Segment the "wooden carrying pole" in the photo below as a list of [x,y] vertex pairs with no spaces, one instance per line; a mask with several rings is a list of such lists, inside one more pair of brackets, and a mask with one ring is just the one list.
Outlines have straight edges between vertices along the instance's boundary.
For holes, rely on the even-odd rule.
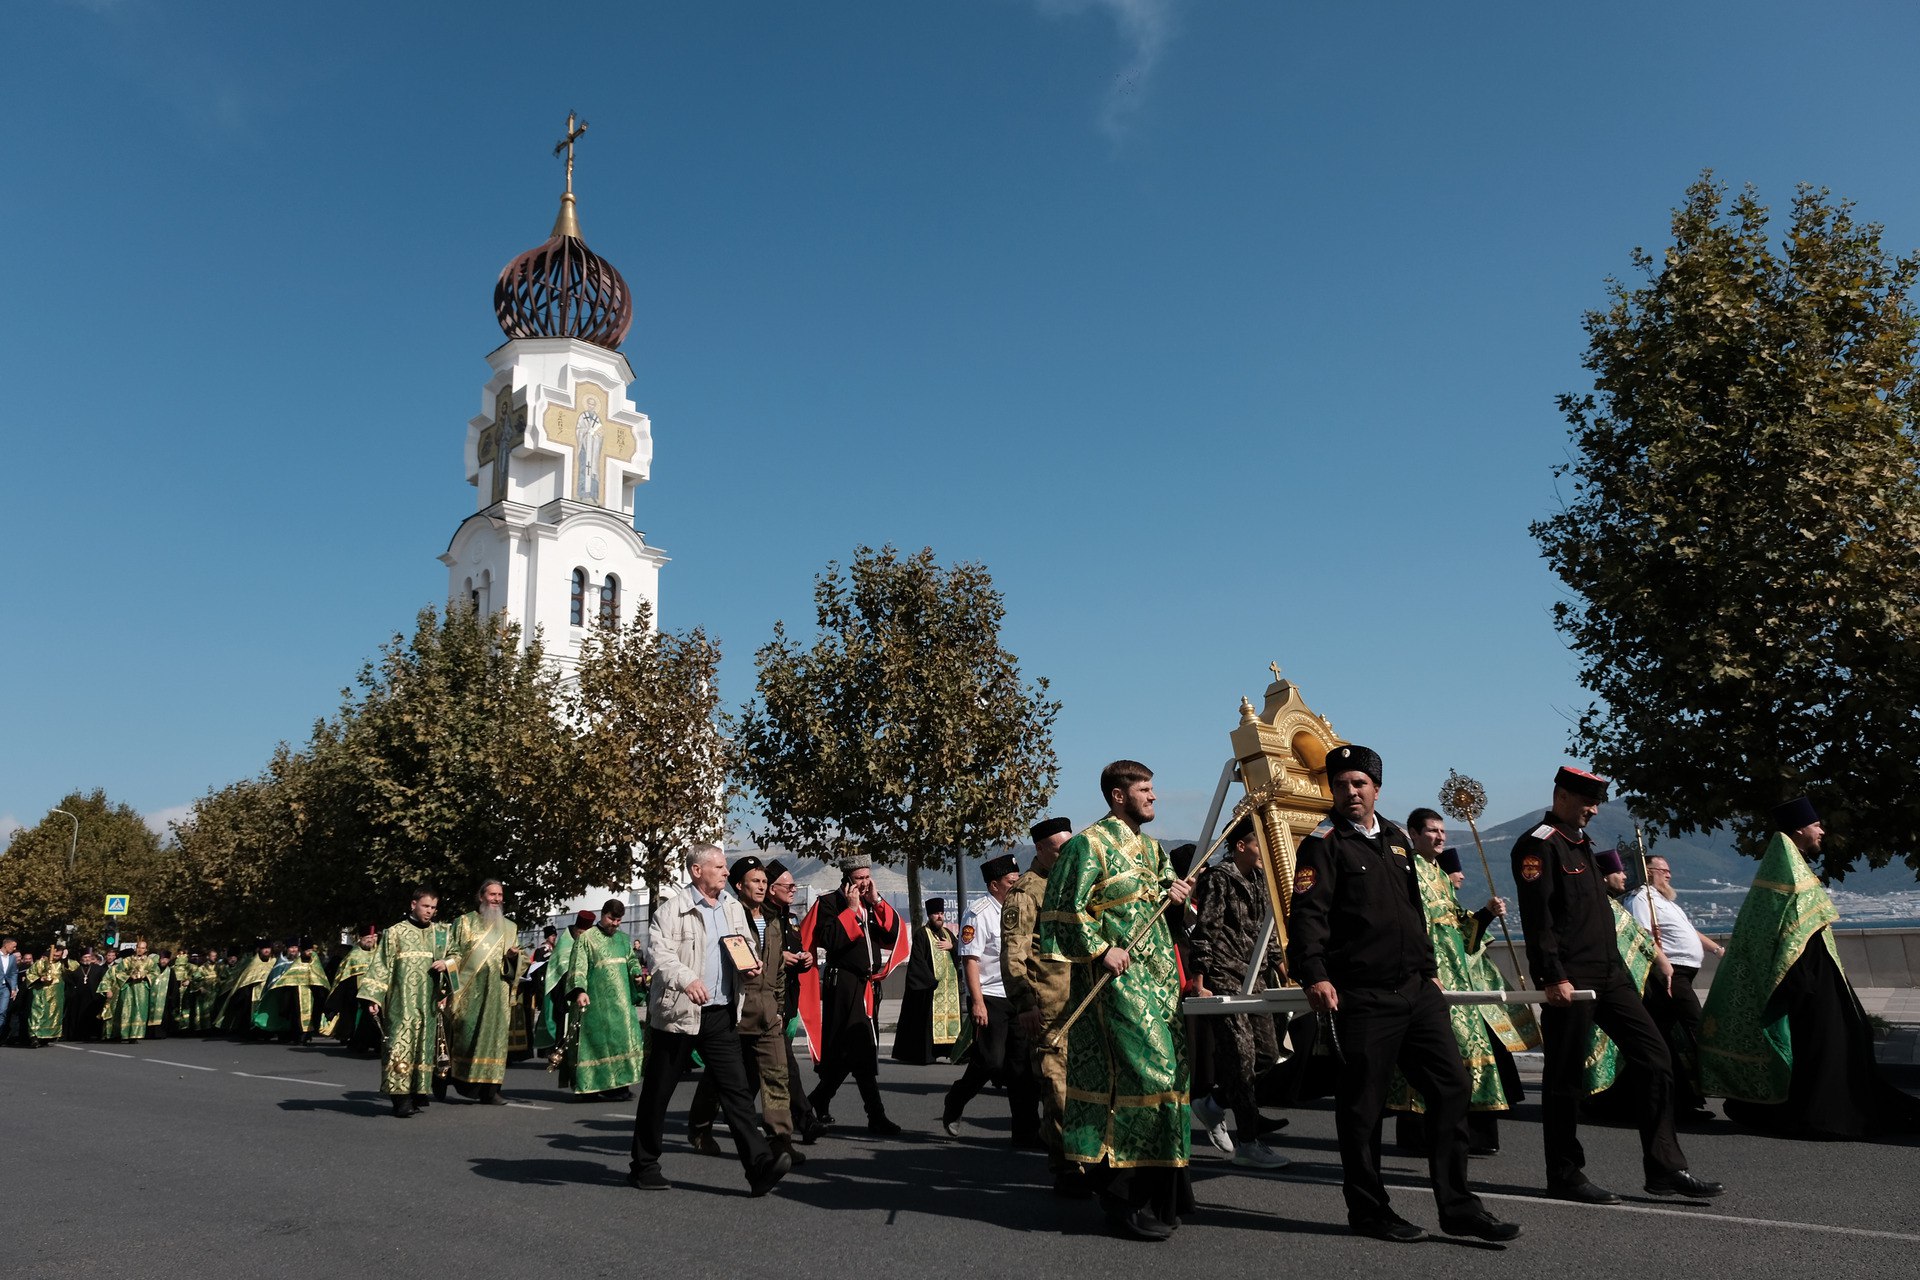
[[[1242,818],[1270,799],[1269,789],[1263,788],[1246,796],[1237,804],[1221,832],[1195,861],[1189,873],[1181,882],[1191,887]],[[1110,970],[1103,970],[1102,974],[1065,1020],[1048,1038],[1048,1047],[1058,1047],[1064,1040],[1071,1027],[1088,1009],[1114,976]],[[1130,954],[1172,903],[1171,896],[1164,896],[1152,913],[1135,928],[1122,945]]]

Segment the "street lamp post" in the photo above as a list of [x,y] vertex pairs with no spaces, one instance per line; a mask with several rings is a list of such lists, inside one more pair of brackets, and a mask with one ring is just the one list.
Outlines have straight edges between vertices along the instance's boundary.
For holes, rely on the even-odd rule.
[[79,822],[77,816],[63,809],[56,808],[50,812],[68,816],[73,825],[73,829],[70,843],[69,866],[69,874],[74,870],[77,851],[77,840],[79,829]]

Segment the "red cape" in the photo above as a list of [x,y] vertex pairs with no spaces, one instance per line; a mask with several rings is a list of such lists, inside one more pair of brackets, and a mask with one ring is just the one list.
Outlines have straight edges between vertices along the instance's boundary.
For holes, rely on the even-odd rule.
[[[811,1058],[817,1062],[821,1055],[822,1025],[822,1006],[819,970],[817,964],[802,971],[799,978],[799,1016],[807,1034]],[[908,959],[912,949],[914,930],[905,927],[891,906],[883,898],[876,902],[874,913],[877,923],[883,927],[896,927],[896,944],[874,976],[875,981],[886,977]],[[822,898],[815,898],[801,924],[800,934],[803,950],[811,953]],[[840,913],[843,928],[851,939],[863,936],[856,918],[850,908]],[[870,1018],[875,1012],[874,986],[870,983],[865,992],[866,1012]]]

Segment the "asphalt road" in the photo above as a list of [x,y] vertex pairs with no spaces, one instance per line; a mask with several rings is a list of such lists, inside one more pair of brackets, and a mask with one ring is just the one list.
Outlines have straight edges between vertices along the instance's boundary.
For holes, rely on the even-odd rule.
[[[1523,1224],[1525,1235],[1508,1249],[1440,1238],[1408,1247],[1361,1240],[1346,1231],[1331,1120],[1324,1103],[1298,1111],[1276,1142],[1296,1163],[1276,1175],[1237,1170],[1196,1136],[1194,1175],[1201,1211],[1164,1245],[1110,1239],[1093,1205],[1052,1198],[1042,1156],[1008,1149],[1004,1104],[991,1092],[970,1107],[971,1134],[957,1142],[937,1131],[940,1095],[957,1069],[883,1064],[882,1085],[903,1136],[879,1141],[850,1126],[806,1149],[810,1160],[764,1200],[748,1199],[738,1163],[670,1149],[665,1166],[673,1191],[641,1193],[624,1185],[632,1106],[570,1101],[532,1064],[509,1072],[507,1109],[452,1101],[397,1121],[376,1094],[377,1066],[334,1049],[174,1039],[140,1044],[0,1050],[0,1095],[11,1213],[0,1239],[0,1272],[16,1277],[253,1277],[424,1274],[481,1277],[518,1275],[833,1276],[901,1269],[962,1276],[1141,1275],[1152,1269],[1213,1276],[1368,1275],[1412,1268],[1432,1277],[1695,1275],[1911,1274],[1920,1236],[1920,1149],[1910,1145],[1788,1143],[1719,1127],[1683,1135],[1695,1172],[1729,1183],[1728,1195],[1705,1207],[1641,1196],[1637,1142],[1627,1129],[1583,1129],[1593,1178],[1633,1198],[1625,1207],[1592,1209],[1542,1199],[1538,1115],[1530,1105],[1503,1124],[1503,1153],[1474,1163],[1476,1183],[1497,1215]],[[1436,1220],[1421,1161],[1389,1157],[1399,1211],[1430,1228]],[[682,1083],[668,1133],[680,1132],[692,1082]],[[860,1114],[851,1084],[835,1106],[843,1120]]]

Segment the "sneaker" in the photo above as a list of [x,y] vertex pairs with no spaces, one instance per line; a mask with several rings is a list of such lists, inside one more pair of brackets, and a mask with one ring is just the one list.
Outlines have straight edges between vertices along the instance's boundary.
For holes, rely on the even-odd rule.
[[629,1172],[625,1180],[629,1186],[639,1190],[663,1190],[670,1189],[671,1185],[656,1166],[642,1173]]
[[1276,1170],[1284,1168],[1290,1164],[1290,1160],[1263,1142],[1257,1140],[1238,1144],[1231,1162],[1236,1166],[1268,1170]]
[[1206,1131],[1209,1142],[1218,1150],[1230,1156],[1235,1153],[1235,1144],[1226,1127],[1226,1110],[1208,1093],[1194,1098],[1192,1104],[1192,1114]]

